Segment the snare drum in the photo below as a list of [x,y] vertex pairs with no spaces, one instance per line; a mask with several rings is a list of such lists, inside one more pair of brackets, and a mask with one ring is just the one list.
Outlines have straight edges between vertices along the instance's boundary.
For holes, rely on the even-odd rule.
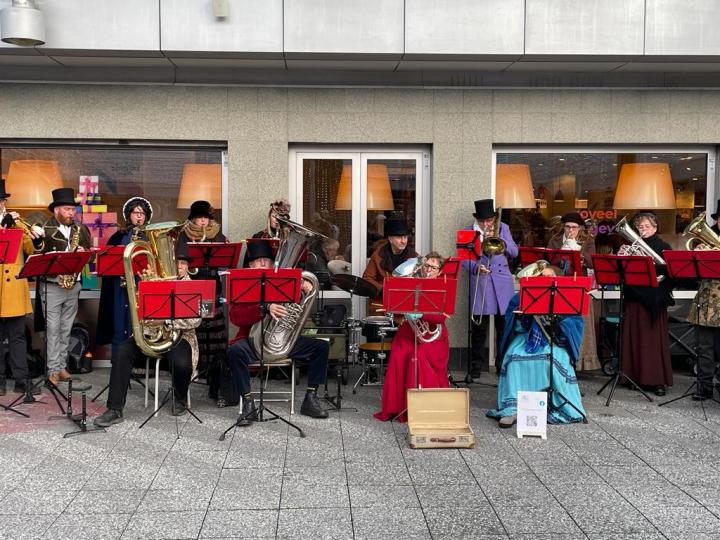
[[362,335],[367,338],[367,342],[379,342],[384,337],[385,341],[390,341],[397,330],[397,328],[393,326],[393,322],[390,317],[382,316],[369,316],[362,320]]

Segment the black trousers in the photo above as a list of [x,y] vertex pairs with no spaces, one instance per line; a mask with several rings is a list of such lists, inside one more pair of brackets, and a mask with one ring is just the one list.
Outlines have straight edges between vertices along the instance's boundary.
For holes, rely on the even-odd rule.
[[697,392],[701,394],[710,395],[713,390],[713,380],[716,368],[716,361],[715,357],[716,353],[715,346],[720,336],[720,328],[695,325],[698,333],[698,338],[699,352],[697,364],[698,387]]
[[[470,369],[480,369],[489,365],[489,340],[488,335],[490,315],[474,316],[475,321],[479,320],[479,324],[470,320],[471,328],[471,342]],[[491,338],[495,340],[495,349],[496,353],[495,366],[498,373],[501,366],[501,363],[497,355],[499,342],[503,332],[505,324],[504,316],[500,315],[495,315],[495,335]]]
[[6,361],[5,363],[6,351],[3,344],[6,338],[8,342],[7,352],[9,353],[9,359],[13,377],[15,380],[16,384],[24,384],[28,376],[27,358],[26,353],[27,348],[25,334],[25,316],[18,316],[16,317],[6,317],[0,318],[0,381],[4,386],[6,374]]
[[[296,361],[308,363],[308,386],[319,386],[325,382],[329,351],[329,345],[327,341],[304,336],[300,336],[288,356]],[[248,364],[259,361],[252,347],[247,339],[241,339],[229,347],[227,352],[229,364],[233,375],[233,382],[241,395],[246,395],[251,391],[250,377]]]
[[[109,391],[107,405],[108,409],[122,410],[125,404],[133,367],[136,360],[142,360],[145,356],[132,337],[120,344],[116,358],[112,360]],[[192,350],[187,340],[181,339],[178,345],[163,355],[171,367],[171,373],[174,373],[173,384],[176,391],[176,399],[185,402],[192,373]]]

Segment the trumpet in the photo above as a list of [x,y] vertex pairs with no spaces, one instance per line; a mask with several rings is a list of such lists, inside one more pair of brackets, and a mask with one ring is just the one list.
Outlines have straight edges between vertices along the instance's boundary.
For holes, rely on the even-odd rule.
[[14,218],[10,213],[6,213],[1,219],[0,226],[16,227],[22,230],[32,239],[35,249],[39,251],[43,249],[44,245],[44,238],[45,234],[44,229],[40,223],[29,224],[29,223],[20,217]]

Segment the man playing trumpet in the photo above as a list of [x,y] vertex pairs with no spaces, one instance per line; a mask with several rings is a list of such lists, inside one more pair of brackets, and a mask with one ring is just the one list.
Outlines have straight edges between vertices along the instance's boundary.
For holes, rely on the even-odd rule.
[[2,345],[7,338],[10,365],[15,383],[15,392],[26,393],[29,378],[26,354],[25,323],[26,315],[33,313],[27,279],[20,279],[16,277],[20,272],[26,256],[32,254],[35,249],[40,249],[42,245],[43,230],[37,226],[28,226],[21,219],[18,213],[6,210],[6,203],[10,195],[5,189],[5,180],[0,179],[0,229],[19,228],[23,230],[22,245],[14,261],[0,262],[0,396],[6,395],[6,368],[5,361],[6,355]]

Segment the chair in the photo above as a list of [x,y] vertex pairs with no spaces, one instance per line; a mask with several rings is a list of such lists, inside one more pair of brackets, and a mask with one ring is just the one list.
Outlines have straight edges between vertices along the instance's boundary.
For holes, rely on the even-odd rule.
[[[161,357],[157,357],[155,360],[155,373],[154,377],[155,381],[154,404],[154,410],[158,410],[159,400],[159,369]],[[146,409],[148,405],[149,383],[149,372],[150,357],[146,355],[145,378],[145,383],[144,406]],[[190,387],[188,387],[186,402],[188,408],[191,408],[191,400]],[[157,412],[153,416],[157,417]]]
[[[290,402],[290,414],[294,415],[295,389],[296,382],[295,371],[295,364],[293,359],[288,358],[273,362],[264,364],[265,376],[264,381],[262,381],[261,364],[257,362],[250,363],[248,367],[252,370],[258,370],[258,377],[263,385],[263,399],[267,402]],[[269,391],[265,390],[268,384],[269,372],[271,368],[290,368],[290,391]],[[288,396],[284,398],[276,397],[267,398],[268,395],[272,396],[281,395]],[[257,390],[250,393],[254,397],[260,393]],[[240,401],[240,411],[242,414],[242,398]]]

